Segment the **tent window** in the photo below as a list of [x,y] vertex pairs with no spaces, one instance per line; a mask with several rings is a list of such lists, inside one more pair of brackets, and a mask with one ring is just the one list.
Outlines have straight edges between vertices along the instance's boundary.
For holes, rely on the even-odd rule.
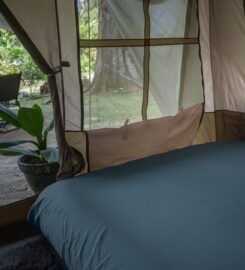
[[138,122],[142,120],[141,115],[141,110],[143,86],[142,78],[143,74],[139,74],[135,61],[130,56],[130,50],[134,50],[141,60],[139,64],[143,65],[144,49],[140,47],[132,48],[125,47],[121,48],[81,48],[81,59],[82,75],[84,90],[84,98],[85,128],[88,129],[92,129],[112,127],[121,127],[128,119],[132,122]]
[[[120,127],[126,122],[132,123],[148,119],[173,115],[184,108],[203,102],[201,70],[199,55],[197,10],[196,0],[124,0],[78,0],[80,27],[81,64],[84,89],[84,107],[85,129]],[[146,32],[147,26],[150,31],[148,37]],[[146,25],[147,17],[150,19]],[[149,45],[151,50],[146,49]],[[147,73],[150,77],[146,79]],[[150,60],[146,60],[149,55]]]

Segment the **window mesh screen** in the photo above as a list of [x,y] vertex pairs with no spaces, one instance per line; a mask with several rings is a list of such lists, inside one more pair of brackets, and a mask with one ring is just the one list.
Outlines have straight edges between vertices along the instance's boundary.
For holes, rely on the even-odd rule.
[[[106,0],[79,0],[80,35],[81,39],[89,39],[93,40],[100,39],[144,39],[144,13],[142,7],[142,1],[127,0],[122,1]],[[126,31],[128,27],[131,27],[130,31]],[[120,19],[120,28],[118,24]]]
[[149,94],[148,115],[148,119],[156,118],[166,116],[174,115],[178,112],[191,106],[203,102],[203,90],[201,72],[201,64],[199,58],[199,45],[177,45],[175,46],[152,46],[150,53],[150,71]]
[[124,126],[125,122],[130,123],[141,121],[141,108],[143,93],[143,79],[142,69],[138,69],[132,56],[132,51],[139,56],[140,60],[138,64],[143,65],[144,49],[139,47],[131,48],[124,47],[122,48],[89,48],[81,49],[81,58],[82,74],[84,93],[85,129],[92,129],[114,127],[119,127]]
[[144,120],[173,115],[186,108],[195,104],[203,102],[202,88],[201,65],[199,56],[197,8],[196,0],[123,0],[78,0],[79,10],[82,77],[84,88],[84,107],[85,129],[120,127],[128,123],[132,123]]
[[150,1],[149,12],[151,20],[151,38],[189,38],[198,37],[198,30],[197,9],[197,5],[196,1],[181,0],[153,1]]

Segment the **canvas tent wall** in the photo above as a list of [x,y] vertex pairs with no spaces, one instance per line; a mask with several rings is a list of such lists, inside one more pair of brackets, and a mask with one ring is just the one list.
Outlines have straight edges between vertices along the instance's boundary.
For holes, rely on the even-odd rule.
[[[61,155],[61,164],[60,177],[63,178],[84,172],[96,170],[146,156],[188,146],[194,143],[214,141],[218,139],[227,139],[242,138],[244,134],[243,122],[244,114],[244,101],[245,62],[243,51],[245,36],[244,4],[242,0],[204,0],[200,1],[174,0],[163,1],[159,0],[105,1],[107,9],[121,33],[122,39],[80,39],[78,30],[77,3],[72,0],[34,1],[0,0],[0,9],[5,19],[44,72],[48,74],[55,114],[57,137]],[[80,48],[96,48],[100,49],[111,47],[127,47],[142,79],[141,121],[131,124],[126,124],[119,128],[107,128],[96,130],[84,130],[83,90],[80,74]],[[149,99],[153,95],[162,115],[148,116]],[[205,102],[203,100],[202,77],[204,82]],[[201,61],[199,55],[199,40],[201,47]],[[203,116],[203,102],[206,110]],[[200,40],[198,35],[200,25]],[[201,72],[202,61],[203,77]]]
[[201,31],[200,40],[203,68],[204,72],[205,112],[202,125],[199,132],[198,137],[201,141],[218,140],[244,139],[245,132],[244,127],[245,94],[244,90],[245,84],[245,56],[243,50],[245,44],[245,40],[244,29],[245,31],[244,8],[245,4],[243,0],[225,1],[206,1],[199,1],[199,11]]

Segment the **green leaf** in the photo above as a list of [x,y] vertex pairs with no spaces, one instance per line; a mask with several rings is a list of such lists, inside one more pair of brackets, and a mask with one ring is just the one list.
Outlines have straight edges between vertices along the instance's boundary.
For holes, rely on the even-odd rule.
[[18,128],[22,127],[21,126],[20,122],[19,122],[17,114],[12,111],[4,106],[0,104],[0,118],[7,122],[7,123],[12,125]]
[[35,104],[32,108],[23,108],[25,107],[20,108],[19,112],[18,113],[18,118],[22,128],[29,134],[37,138],[39,142],[39,144],[42,143],[42,134],[44,122],[44,117],[41,109],[40,106],[39,106]]
[[36,142],[32,141],[24,140],[0,140],[0,149],[4,149],[15,146],[27,143],[35,144],[33,145],[37,146]]
[[49,163],[57,162],[58,164],[59,160],[59,157],[58,150],[54,148],[47,148],[46,150],[40,151],[40,156],[41,154],[42,159]]
[[20,147],[11,147],[13,148],[4,149],[0,149],[0,155],[7,156],[16,156],[25,155],[34,156],[38,158],[40,158],[38,154],[32,151],[30,151]]

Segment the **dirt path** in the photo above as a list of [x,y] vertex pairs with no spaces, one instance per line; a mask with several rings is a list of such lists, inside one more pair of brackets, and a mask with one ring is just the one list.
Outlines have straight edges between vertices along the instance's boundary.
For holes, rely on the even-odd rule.
[[33,195],[33,193],[30,189],[24,178],[23,174],[19,171],[17,164],[17,158],[14,158],[0,157],[0,206],[6,205],[13,202],[24,199],[32,195]]

